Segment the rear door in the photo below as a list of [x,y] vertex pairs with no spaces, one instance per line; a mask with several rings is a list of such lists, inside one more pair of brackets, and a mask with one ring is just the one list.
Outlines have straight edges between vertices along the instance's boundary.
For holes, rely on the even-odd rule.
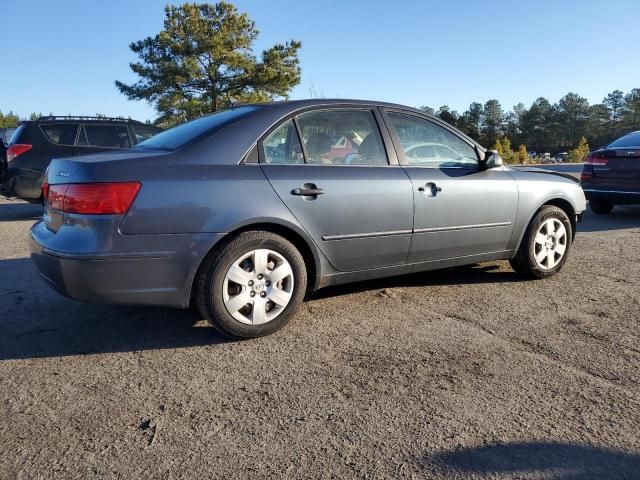
[[473,145],[446,127],[421,116],[406,112],[389,110],[385,114],[400,161],[412,182],[414,205],[414,233],[408,263],[429,261],[468,256],[501,251],[505,249],[512,233],[518,202],[517,182],[506,172],[499,168],[483,170],[479,169],[477,153]]
[[[409,252],[413,218],[413,201],[410,181],[393,154],[390,163],[385,144],[384,132],[379,129],[379,112],[366,108],[340,108],[316,110],[302,114],[277,126],[260,143],[259,151],[261,167],[277,194],[314,240],[334,268],[341,271],[354,271],[403,264]],[[387,135],[386,144],[391,145]]]

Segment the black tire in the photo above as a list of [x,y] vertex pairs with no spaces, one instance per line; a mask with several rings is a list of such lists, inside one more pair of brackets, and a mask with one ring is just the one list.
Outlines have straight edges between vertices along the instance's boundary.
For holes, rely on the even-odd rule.
[[[570,253],[573,236],[572,227],[570,220],[564,211],[557,207],[548,205],[541,208],[533,218],[528,226],[516,255],[509,261],[515,272],[526,278],[533,279],[542,279],[550,277],[554,275],[560,271],[564,265]],[[551,218],[554,218],[562,222],[566,231],[566,248],[557,265],[552,268],[547,270],[539,267],[535,259],[535,237],[543,223]]]
[[590,200],[589,205],[591,209],[595,214],[604,215],[609,214],[612,210],[614,206],[613,204],[604,201],[598,200]]
[[[307,274],[303,257],[293,244],[281,236],[265,231],[247,231],[237,235],[209,255],[200,269],[197,280],[195,300],[200,312],[218,332],[227,337],[239,339],[254,338],[270,334],[284,327],[302,303],[307,288]],[[293,274],[293,290],[289,302],[280,314],[275,318],[265,323],[253,325],[243,323],[232,316],[224,305],[223,294],[223,287],[226,274],[233,263],[243,255],[258,248],[263,249],[269,249],[283,256],[291,267]]]

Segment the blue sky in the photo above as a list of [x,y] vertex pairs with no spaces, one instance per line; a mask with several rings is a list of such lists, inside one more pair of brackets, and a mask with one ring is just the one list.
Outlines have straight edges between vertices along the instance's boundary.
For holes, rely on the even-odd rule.
[[[312,90],[323,97],[362,98],[390,101],[414,106],[425,105],[436,107],[444,104],[463,112],[471,102],[496,98],[508,109],[521,100],[527,105],[541,95],[554,102],[570,90],[581,94],[594,104],[615,88],[626,92],[640,85],[640,59],[638,55],[640,15],[640,0],[577,1],[547,0],[524,2],[501,1],[341,0],[306,1],[298,0],[239,0],[234,3],[254,19],[261,33],[255,46],[258,51],[276,42],[293,38],[303,42],[301,53],[302,83],[292,91],[292,98],[310,98]],[[30,112],[121,115],[143,120],[156,118],[153,108],[144,102],[129,101],[114,87],[114,79],[132,83],[135,79],[127,64],[135,59],[127,44],[158,32],[162,28],[164,0],[129,0],[5,0],[0,9],[0,43],[3,55],[0,65],[0,109],[26,115]]]

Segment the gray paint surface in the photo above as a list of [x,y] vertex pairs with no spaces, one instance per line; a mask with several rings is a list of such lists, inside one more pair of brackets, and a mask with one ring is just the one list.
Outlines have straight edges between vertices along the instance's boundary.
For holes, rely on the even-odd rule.
[[[529,172],[502,167],[470,170],[400,166],[296,165],[279,166],[242,162],[263,135],[282,120],[312,108],[365,107],[375,110],[378,121],[383,122],[380,108],[402,109],[451,129],[439,120],[407,107],[371,102],[339,100],[316,100],[273,103],[258,107],[249,115],[222,127],[194,143],[170,152],[135,150],[52,161],[48,174],[49,184],[94,182],[139,181],[143,185],[128,213],[123,217],[67,214],[49,209],[31,231],[32,258],[41,273],[57,288],[71,297],[93,301],[188,306],[195,273],[206,255],[226,235],[245,228],[271,228],[304,242],[312,258],[308,259],[316,272],[310,288],[333,284],[510,257],[515,253],[528,223],[540,206],[549,201],[561,201],[570,216],[585,210],[584,194],[574,181],[541,171]],[[397,163],[398,144],[393,144],[385,123],[379,124],[391,163]],[[292,190],[309,183],[325,190],[315,198],[292,195]],[[431,181],[443,190],[430,197],[419,190]],[[482,158],[485,150],[458,131],[460,138],[476,147]]]

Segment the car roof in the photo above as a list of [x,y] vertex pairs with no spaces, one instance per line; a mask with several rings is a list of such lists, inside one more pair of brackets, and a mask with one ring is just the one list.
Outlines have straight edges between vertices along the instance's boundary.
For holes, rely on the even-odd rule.
[[336,105],[363,106],[377,106],[391,108],[395,108],[413,111],[422,115],[426,115],[437,119],[437,117],[422,110],[404,105],[394,103],[377,101],[365,100],[359,99],[320,98],[316,99],[310,99],[288,100],[251,104],[236,104],[233,106],[248,105],[263,108],[274,108],[286,110],[287,109],[292,112],[309,107],[336,106]]
[[334,106],[357,107],[359,106],[372,108],[379,107],[402,110],[408,112],[412,112],[424,117],[428,117],[438,123],[443,123],[456,130],[460,136],[461,135],[479,147],[485,150],[478,142],[462,132],[454,126],[448,124],[437,116],[422,110],[404,105],[389,102],[355,99],[322,98],[320,99],[310,99],[288,100],[250,104],[235,103],[231,108],[243,106],[251,106],[263,111],[272,111],[274,119],[277,115],[281,118],[298,112],[308,108],[327,107]]

